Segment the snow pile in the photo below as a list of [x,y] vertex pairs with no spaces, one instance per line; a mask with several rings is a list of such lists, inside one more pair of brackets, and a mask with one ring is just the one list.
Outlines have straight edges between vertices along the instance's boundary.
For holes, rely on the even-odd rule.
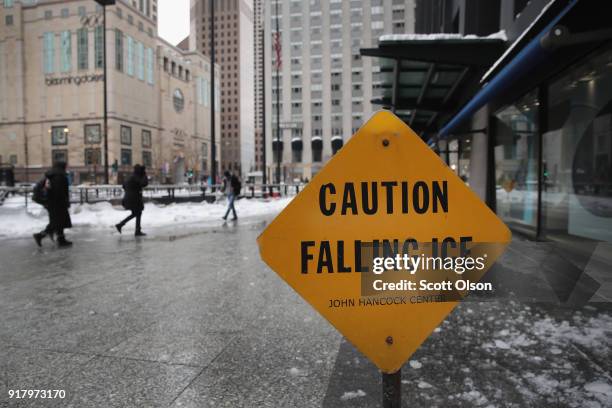
[[[225,213],[227,203],[223,201],[214,204],[202,203],[186,203],[163,205],[147,203],[143,214],[142,223],[145,228],[171,226],[185,224],[205,223],[220,220]],[[0,237],[26,236],[39,231],[45,227],[48,221],[47,213],[42,206],[30,202],[26,211],[22,197],[18,200],[12,199],[5,205],[0,206]],[[109,229],[130,213],[121,207],[115,207],[106,201],[94,204],[72,205],[70,212],[74,228],[90,228]],[[257,199],[242,199],[237,201],[235,205],[239,218],[250,217],[279,213],[291,200],[291,196],[286,198],[265,200]]]
[[344,393],[340,398],[342,401],[346,401],[351,400],[357,398],[366,396],[366,394],[363,390],[359,389],[356,391],[349,391]]
[[430,41],[453,40],[467,40],[471,41],[486,40],[500,40],[507,41],[507,36],[505,30],[500,31],[487,36],[465,35],[454,33],[443,33],[421,34],[390,34],[379,36],[379,42],[406,41]]

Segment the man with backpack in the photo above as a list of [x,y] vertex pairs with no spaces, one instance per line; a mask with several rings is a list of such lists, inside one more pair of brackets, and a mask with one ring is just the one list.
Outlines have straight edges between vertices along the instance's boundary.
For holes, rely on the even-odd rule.
[[123,185],[125,193],[122,204],[125,209],[131,211],[131,214],[119,223],[114,226],[121,235],[122,229],[128,221],[134,218],[136,219],[135,236],[140,237],[147,235],[141,230],[141,217],[144,209],[143,190],[148,184],[148,177],[146,173],[146,169],[143,165],[135,164],[133,173],[127,181]]
[[235,200],[239,195],[241,191],[241,185],[240,181],[237,176],[233,175],[229,171],[225,171],[224,175],[223,186],[224,190],[228,196],[228,208],[222,220],[226,220],[231,210],[233,213],[233,221],[237,220],[237,214],[234,205]]
[[34,189],[33,196],[33,200],[44,206],[48,212],[49,218],[49,223],[44,230],[33,235],[38,247],[42,246],[42,241],[46,236],[57,237],[57,242],[59,247],[69,247],[73,243],[65,239],[64,229],[72,227],[70,215],[68,210],[70,206],[69,185],[65,162],[56,162],[51,170],[46,173],[44,178],[38,182]]

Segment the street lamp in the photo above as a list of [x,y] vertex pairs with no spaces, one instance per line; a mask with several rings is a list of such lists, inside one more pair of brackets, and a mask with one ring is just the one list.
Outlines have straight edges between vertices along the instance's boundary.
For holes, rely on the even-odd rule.
[[108,147],[108,115],[107,92],[107,66],[106,49],[107,45],[106,38],[106,6],[115,5],[117,1],[113,0],[95,0],[95,2],[103,8],[103,67],[104,71],[103,88],[104,122],[104,178],[105,184],[109,185],[109,170]]

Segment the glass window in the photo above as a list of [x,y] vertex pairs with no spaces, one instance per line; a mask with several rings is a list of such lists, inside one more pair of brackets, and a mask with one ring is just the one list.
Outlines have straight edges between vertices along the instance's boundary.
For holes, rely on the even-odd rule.
[[117,29],[115,31],[115,67],[118,71],[122,72],[124,63],[123,48],[123,34],[121,30]]
[[142,162],[144,166],[148,168],[152,167],[152,153],[149,151],[143,151],[142,154]]
[[293,148],[292,151],[292,162],[295,163],[301,163],[302,161],[302,152],[303,150],[301,148],[297,149],[298,148]]
[[4,7],[7,8],[13,7],[14,1],[15,0],[4,0]]
[[14,20],[12,15],[6,15],[5,18],[5,22],[6,26],[12,26],[14,24]]
[[150,148],[152,144],[151,132],[148,130],[142,130],[142,147],[145,148]]
[[176,88],[173,94],[173,103],[175,111],[179,113],[183,111],[185,102],[184,100],[184,96],[181,90]]
[[210,85],[208,79],[204,78],[203,83],[203,96],[204,106],[207,107],[210,105]]
[[196,77],[196,87],[197,103],[200,105],[204,104],[203,103],[203,92],[202,87],[203,89],[202,82],[202,78],[198,77]]
[[497,214],[506,222],[518,226],[527,227],[530,231],[536,227],[537,219],[538,163],[537,138],[539,125],[537,120],[539,103],[535,89],[511,105],[504,108],[495,114],[495,144],[494,149]]
[[77,48],[78,46],[77,53],[78,57],[77,60],[79,70],[88,70],[88,32],[87,28],[81,28],[77,30]]
[[129,149],[121,149],[121,165],[128,165],[126,166],[132,165],[132,151]]
[[78,9],[78,14],[81,18],[82,17],[86,16],[86,7],[84,6],[79,6]]
[[61,47],[60,62],[61,72],[71,72],[71,31],[62,31],[60,36],[61,42]]
[[104,68],[104,59],[103,36],[104,34],[102,26],[96,26],[95,29],[95,45],[94,43],[95,49],[95,68]]
[[97,144],[101,142],[101,126],[98,124],[90,124],[84,126],[85,142],[87,144]]
[[61,17],[64,18],[68,18],[69,16],[69,10],[68,8],[65,8],[61,9]]
[[140,42],[136,41],[136,50],[137,54],[136,58],[137,64],[137,76],[139,80],[144,80],[144,45]]
[[52,163],[63,162],[68,163],[68,151],[64,149],[55,149],[51,151],[52,157]]
[[50,32],[46,32],[43,36],[43,51],[44,69],[44,73],[47,74],[54,73],[55,67],[54,60],[55,62],[54,51],[54,34]]
[[65,126],[55,126],[51,128],[51,139],[52,145],[66,145],[68,142],[68,128]]
[[127,74],[131,76],[135,75],[134,74],[134,41],[132,37],[131,36],[127,36]]
[[131,145],[132,143],[132,131],[131,127],[121,125],[120,130],[120,136],[121,144],[126,145]]
[[214,94],[215,102],[215,111],[219,111],[220,109],[220,94],[218,85],[215,84]]
[[543,174],[542,208],[543,234],[550,236],[570,236],[612,242],[612,92],[612,47],[603,52],[587,58],[584,63],[573,68],[550,85],[548,92],[548,121],[542,142]]
[[101,149],[99,148],[86,148],[85,151],[85,165],[96,165],[101,164]]
[[151,48],[146,48],[146,63],[147,79],[147,83],[153,85],[154,83],[154,69],[153,71],[154,63],[154,56],[153,49]]

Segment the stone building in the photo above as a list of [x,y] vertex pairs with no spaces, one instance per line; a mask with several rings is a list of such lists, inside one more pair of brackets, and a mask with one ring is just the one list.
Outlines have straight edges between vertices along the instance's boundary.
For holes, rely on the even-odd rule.
[[[56,1],[51,0],[23,1],[4,0],[0,5],[0,148],[0,162],[14,164],[17,180],[34,181],[57,160],[67,160],[75,184],[104,181],[104,116],[103,95],[104,69],[102,9],[92,0]],[[178,183],[208,175],[211,169],[210,108],[210,63],[206,57],[195,51],[185,51],[173,46],[157,36],[157,1],[120,1],[106,9],[106,48],[108,79],[108,153],[111,182],[120,182],[136,163],[144,164],[155,181]],[[218,88],[214,94],[219,97]]]

